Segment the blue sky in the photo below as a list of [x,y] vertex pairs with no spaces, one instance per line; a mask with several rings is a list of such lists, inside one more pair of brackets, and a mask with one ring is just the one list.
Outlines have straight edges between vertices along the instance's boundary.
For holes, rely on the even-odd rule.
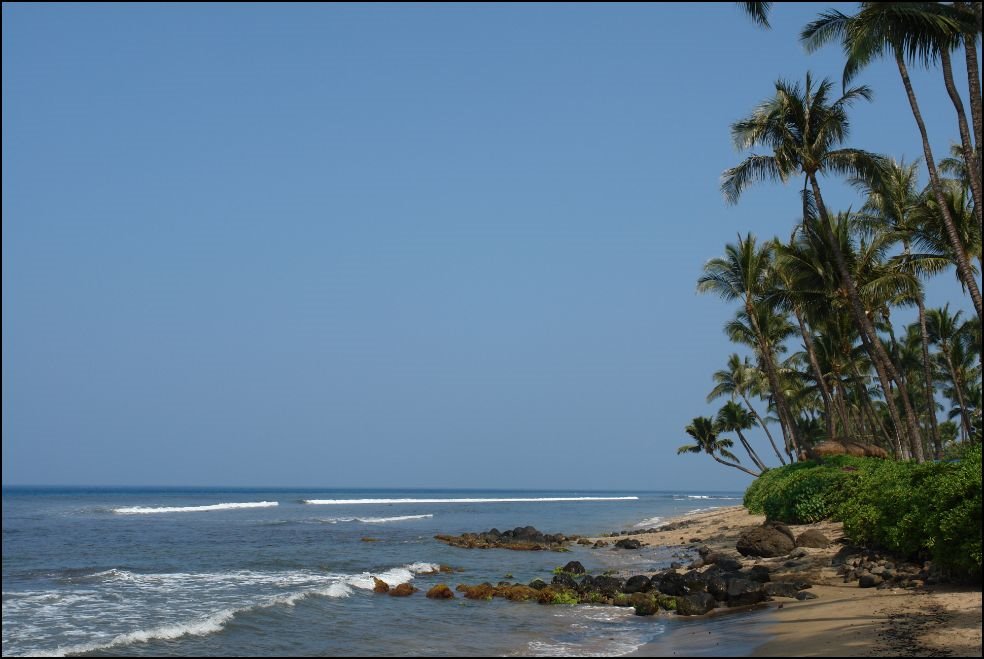
[[[842,63],[836,47],[808,56],[796,40],[800,28],[830,3],[778,5],[770,32],[758,29],[731,4],[604,5],[3,5],[3,483],[674,489],[741,489],[747,479],[700,456],[675,456],[690,418],[716,409],[704,402],[712,374],[733,350],[720,329],[733,310],[694,291],[701,265],[741,232],[787,235],[797,216],[796,186],[765,185],[748,192],[738,206],[727,207],[719,191],[720,173],[743,157],[731,147],[728,126],[768,96],[777,77],[801,80],[807,70],[839,79]],[[858,81],[873,86],[876,100],[853,111],[853,145],[912,160],[922,152],[896,71],[886,62],[873,65]],[[918,71],[913,76],[937,152],[958,136],[953,112],[940,79]],[[952,276],[946,274],[930,284],[930,305],[952,300],[968,308]],[[828,205],[860,204],[848,189],[828,181]]]

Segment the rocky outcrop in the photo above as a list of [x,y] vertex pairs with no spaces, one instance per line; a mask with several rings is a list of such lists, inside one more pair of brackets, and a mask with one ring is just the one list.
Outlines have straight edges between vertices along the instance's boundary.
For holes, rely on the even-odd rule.
[[740,578],[735,578],[728,581],[727,600],[729,607],[749,605],[758,603],[767,600],[767,595],[763,589],[763,584]]
[[744,556],[771,557],[785,556],[794,549],[795,545],[791,532],[786,527],[784,532],[775,525],[765,525],[748,530],[742,533],[737,541],[736,548],[739,553]]
[[568,551],[567,546],[572,540],[562,534],[544,534],[531,525],[501,532],[494,528],[482,533],[466,533],[459,536],[441,535],[433,536],[438,540],[455,547],[474,549],[505,548],[504,549],[534,551],[540,550],[561,551]]
[[638,540],[633,538],[624,538],[617,541],[614,546],[620,549],[627,549],[631,550],[638,549],[642,547],[642,543]]
[[373,590],[375,593],[384,594],[389,592],[390,586],[386,582],[375,577],[372,577],[374,582],[374,586]]

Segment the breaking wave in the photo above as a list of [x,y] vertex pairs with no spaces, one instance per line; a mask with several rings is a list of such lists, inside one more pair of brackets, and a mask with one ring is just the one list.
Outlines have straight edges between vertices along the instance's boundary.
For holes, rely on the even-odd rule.
[[270,501],[261,501],[259,502],[227,503],[223,503],[199,506],[171,507],[143,507],[139,506],[131,507],[125,507],[113,509],[113,512],[117,514],[147,514],[166,513],[189,512],[199,512],[246,508],[258,508],[278,506],[280,502]]

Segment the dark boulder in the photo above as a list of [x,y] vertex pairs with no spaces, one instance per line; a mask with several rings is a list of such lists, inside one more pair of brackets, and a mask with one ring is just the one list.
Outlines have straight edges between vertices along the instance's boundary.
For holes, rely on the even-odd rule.
[[386,582],[375,577],[373,577],[374,585],[373,591],[376,593],[384,594],[390,591],[390,586]]
[[762,565],[753,565],[748,571],[748,576],[751,580],[762,583],[769,582],[771,579],[769,567]]
[[581,575],[586,573],[584,566],[578,561],[570,561],[562,568],[562,572],[574,575]]
[[689,616],[697,616],[706,614],[714,608],[716,603],[714,596],[707,592],[698,592],[676,598],[676,610],[678,614]]
[[610,576],[599,576],[594,578],[594,590],[606,597],[613,598],[621,592],[624,582],[618,578]]
[[878,586],[883,583],[882,577],[870,573],[862,574],[859,580],[859,587],[864,588],[869,588]]
[[763,525],[774,529],[782,533],[787,536],[790,540],[795,542],[795,537],[791,529],[785,524],[781,522],[777,521],[766,521]]
[[772,557],[786,556],[794,547],[794,541],[790,536],[771,526],[759,526],[742,533],[737,542],[736,547],[739,553],[745,556]]
[[547,584],[543,581],[539,579],[535,579],[528,584],[532,589],[541,590],[547,587]]
[[621,591],[628,594],[646,592],[651,589],[651,581],[649,577],[642,575],[637,575],[627,579]]
[[633,550],[638,549],[642,547],[642,543],[638,540],[633,538],[624,538],[619,540],[615,544],[616,548]]
[[706,564],[711,564],[716,565],[721,569],[725,571],[737,571],[741,569],[742,565],[741,561],[734,557],[717,552],[713,552],[706,555],[703,559]]
[[795,541],[796,547],[821,548],[826,548],[831,544],[829,539],[821,532],[815,529],[809,529],[798,536]]
[[649,616],[653,615],[657,612],[659,607],[656,599],[650,595],[642,593],[635,593],[630,596],[630,601],[637,616]]
[[578,584],[570,574],[565,573],[561,573],[554,576],[551,583],[552,586],[572,590],[576,589]]
[[690,593],[703,592],[707,590],[706,580],[703,574],[695,570],[691,570],[683,575],[683,583]]
[[736,578],[728,582],[727,600],[730,607],[754,604],[764,601],[768,597],[763,589],[763,585],[746,579]]
[[817,599],[818,597],[816,594],[805,590],[798,592],[795,596],[797,600],[806,600]]
[[653,588],[666,595],[677,596],[681,596],[689,594],[689,589],[686,584],[684,576],[671,571],[662,573],[653,577],[652,580]]

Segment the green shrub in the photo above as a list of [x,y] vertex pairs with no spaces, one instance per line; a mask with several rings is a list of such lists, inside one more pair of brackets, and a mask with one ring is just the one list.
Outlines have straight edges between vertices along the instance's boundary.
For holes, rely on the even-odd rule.
[[808,461],[770,470],[761,476],[747,489],[743,501],[750,512],[765,515],[770,519],[792,523],[809,523],[829,518],[844,522],[845,533],[856,543],[875,548],[883,548],[914,559],[932,558],[939,567],[953,576],[979,578],[981,574],[982,554],[981,540],[982,508],[981,450],[978,446],[967,450],[960,461],[917,465],[909,462],[840,456],[826,459],[820,464]]

